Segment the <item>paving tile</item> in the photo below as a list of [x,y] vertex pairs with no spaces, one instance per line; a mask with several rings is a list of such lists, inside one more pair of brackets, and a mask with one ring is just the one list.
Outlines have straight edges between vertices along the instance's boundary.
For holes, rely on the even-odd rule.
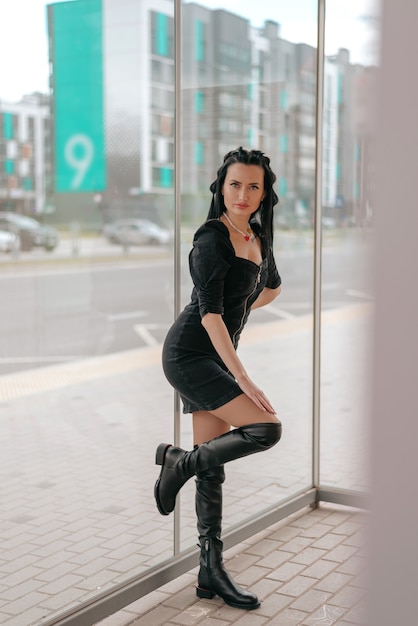
[[254,613],[254,612],[246,612],[242,617],[237,619],[234,623],[234,626],[263,626],[269,623],[268,617],[264,617]]
[[350,518],[345,521],[338,526],[334,527],[333,532],[337,534],[340,534],[348,536],[352,536],[356,534],[360,531],[363,535],[363,528],[367,520],[366,514],[362,513],[358,513],[358,518],[365,518],[361,522],[355,519]]
[[366,626],[367,612],[366,607],[364,602],[360,602],[350,609],[344,614],[344,619],[351,624],[362,625]]
[[316,523],[312,526],[305,529],[300,533],[302,537],[305,537],[313,539],[318,539],[326,535],[334,530],[333,526],[328,525],[321,520]]
[[196,597],[195,588],[189,587],[179,591],[175,594],[169,595],[165,602],[164,601],[165,606],[168,606],[182,610],[186,607],[196,603]]
[[286,582],[294,577],[302,571],[305,573],[306,569],[304,565],[291,562],[287,562],[267,574],[267,577],[279,581]]
[[345,585],[352,581],[352,577],[349,575],[341,573],[337,571],[333,571],[333,572],[324,578],[315,585],[315,589],[318,589],[327,592],[331,593],[335,593]]
[[216,610],[216,605],[214,604],[210,605],[201,603],[195,603],[194,605],[177,611],[175,615],[172,616],[171,621],[175,624],[183,626],[192,626],[196,624],[201,624],[208,616],[213,614]]
[[352,586],[346,586],[331,598],[330,597],[329,603],[332,605],[344,607],[349,608],[354,606],[363,598],[365,591],[360,588]]
[[283,549],[288,552],[293,552],[295,555],[301,552],[312,544],[312,538],[305,537],[298,535],[292,539],[284,544]]
[[[2,607],[2,612],[9,616],[14,617],[21,615],[24,613],[29,613],[33,611],[36,613],[36,607],[42,606],[42,603],[46,596],[44,594],[37,591],[32,591],[31,593],[21,597],[13,601],[8,603],[5,607]],[[45,609],[41,612],[45,615]]]
[[[209,617],[198,623],[202,626],[228,626],[231,622],[219,619]],[[183,622],[179,622],[180,625]]]
[[259,609],[257,609],[257,615],[259,614],[267,617],[271,617],[278,614],[282,610],[291,603],[292,599],[290,596],[279,594],[281,593],[273,593],[262,601],[261,605]]
[[[132,621],[132,626],[165,626],[166,623],[178,614],[177,610],[170,607],[166,607],[161,605],[155,608],[144,615],[137,620]],[[184,626],[187,626],[185,621]]]
[[343,542],[346,537],[344,535],[340,535],[331,532],[323,536],[313,543],[312,542],[312,547],[326,550],[330,550]]
[[268,574],[269,570],[263,567],[259,567],[257,564],[251,567],[235,576],[234,577],[237,583],[245,587],[249,587],[259,580],[260,580]]
[[283,585],[280,589],[280,593],[283,594],[295,597],[299,596],[306,592],[306,590],[313,586],[316,582],[316,580],[311,578],[306,577],[302,575],[298,575],[288,582]]
[[320,606],[325,604],[330,596],[330,594],[316,589],[310,589],[305,593],[298,597],[290,606],[291,607],[305,612],[310,613],[315,610]]
[[359,548],[361,548],[366,545],[367,538],[366,531],[362,530],[355,533],[350,536],[349,535],[345,541],[347,545],[355,546]]
[[339,564],[337,569],[341,572],[353,575],[357,575],[363,573],[367,567],[367,559],[363,556],[358,556],[356,552],[356,554],[347,559],[345,562]]
[[312,547],[309,547],[292,557],[292,562],[299,563],[307,565],[310,565],[327,554],[325,550],[320,549]]
[[302,624],[304,619],[307,617],[307,614],[292,608],[286,608],[267,623],[273,626],[296,626]]
[[47,595],[42,601],[41,606],[44,608],[49,609],[49,612],[55,612],[63,610],[68,607],[73,606],[77,603],[79,596],[80,592],[78,588],[74,587],[69,587],[51,595]]
[[228,569],[234,572],[240,572],[244,571],[253,565],[258,562],[259,564],[259,556],[245,552],[238,555],[231,559],[228,559],[226,563]]
[[278,567],[282,564],[288,561],[294,557],[294,553],[290,552],[280,549],[279,549],[266,556],[260,559],[257,564],[263,567],[274,569]]
[[275,541],[268,538],[264,538],[264,539],[255,543],[251,545],[246,548],[246,553],[255,555],[260,557],[267,556],[276,551],[283,545],[283,542]]
[[357,552],[357,548],[356,547],[340,544],[340,545],[331,550],[327,552],[325,558],[329,560],[337,562],[342,563],[348,560],[351,556]]
[[332,561],[328,561],[323,558],[315,562],[311,565],[306,568],[303,573],[307,576],[313,578],[320,579],[324,578],[327,574],[336,568],[338,564]]
[[338,626],[341,626],[342,622],[340,620],[341,616],[346,613],[346,609],[329,605],[325,603],[319,607],[304,620],[301,626],[330,626],[334,624],[338,624]]
[[3,615],[0,612],[0,617],[2,626],[23,626],[35,624],[40,623],[42,619],[45,615],[45,610],[39,607],[33,607],[27,610],[23,610],[14,617]]
[[[6,602],[1,603],[4,605],[15,600],[32,593],[44,585],[44,582],[40,580],[31,579],[24,582],[24,584],[20,584],[9,588],[5,587],[0,591],[0,596],[1,600]],[[0,624],[2,623],[0,620]]]
[[262,602],[268,596],[273,593],[277,592],[282,584],[282,582],[264,577],[252,585],[251,584],[251,589],[259,598]]

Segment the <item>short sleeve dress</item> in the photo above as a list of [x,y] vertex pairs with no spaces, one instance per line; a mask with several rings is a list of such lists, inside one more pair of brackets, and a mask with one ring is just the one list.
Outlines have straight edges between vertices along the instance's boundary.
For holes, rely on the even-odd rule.
[[277,288],[281,282],[272,251],[265,253],[263,244],[263,257],[260,265],[236,255],[226,226],[218,219],[206,221],[195,233],[192,249],[189,256],[189,266],[193,284],[191,300],[170,328],[163,345],[162,360],[164,372],[169,382],[179,393],[182,400],[184,414],[202,410],[210,411],[216,409],[243,393],[241,389],[215,350],[201,320],[206,313],[216,313],[222,316],[235,349],[237,349],[239,338],[248,318],[251,306],[265,287]]

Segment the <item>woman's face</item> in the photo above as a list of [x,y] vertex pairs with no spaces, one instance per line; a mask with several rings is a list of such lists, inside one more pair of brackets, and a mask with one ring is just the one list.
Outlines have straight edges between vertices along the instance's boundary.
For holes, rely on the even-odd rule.
[[257,165],[248,165],[240,163],[233,163],[228,168],[226,176],[222,190],[225,206],[228,212],[232,216],[249,218],[259,207],[261,202],[265,195],[264,186],[264,171],[262,167]]

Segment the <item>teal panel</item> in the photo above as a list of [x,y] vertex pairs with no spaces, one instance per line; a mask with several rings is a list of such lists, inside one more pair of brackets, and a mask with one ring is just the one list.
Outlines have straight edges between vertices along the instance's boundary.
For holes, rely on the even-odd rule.
[[15,164],[13,160],[9,159],[6,159],[4,163],[4,170],[6,174],[10,175],[14,173],[15,171]]
[[341,73],[338,74],[337,91],[337,104],[340,105],[343,103],[343,77]]
[[195,145],[195,160],[196,164],[201,165],[203,164],[203,155],[204,153],[203,146],[202,142],[197,141]]
[[336,165],[336,171],[335,173],[337,182],[339,179],[340,181],[341,173],[341,166],[339,162],[337,162]]
[[23,183],[23,189],[29,191],[33,189],[33,182],[31,178],[27,177],[28,178],[24,178]]
[[353,192],[354,200],[358,200],[359,194],[359,186],[357,182],[354,183]]
[[360,151],[358,143],[356,143],[354,147],[354,157],[356,162],[358,162],[360,157]]
[[163,56],[168,56],[168,18],[165,14],[157,13],[156,16],[156,51],[158,55]]
[[204,104],[204,95],[202,91],[196,91],[195,96],[195,110],[198,114],[203,112]]
[[12,139],[14,135],[13,120],[13,115],[12,113],[4,112],[3,115],[3,137],[6,139]]
[[83,0],[83,2],[74,2],[51,5],[52,17],[51,23],[53,40],[53,93],[54,103],[56,192],[79,192],[98,191],[106,188],[106,168],[104,126],[103,78],[102,0]]
[[167,188],[172,187],[173,183],[173,170],[167,167],[163,167],[161,168],[160,169],[160,183],[161,187]]
[[252,83],[249,83],[247,86],[247,95],[249,100],[253,100],[254,92],[254,87]]
[[287,195],[287,180],[285,177],[281,177],[280,179],[279,177],[279,196],[284,197]]
[[282,89],[280,93],[280,105],[282,109],[286,109],[287,107],[287,91],[284,89]]
[[195,25],[195,57],[196,61],[200,62],[204,62],[204,23],[200,20],[196,20]]
[[252,128],[249,128],[247,132],[247,138],[248,144],[249,146],[253,146],[254,132]]
[[282,134],[280,137],[280,152],[283,154],[287,154],[288,150],[288,138],[286,134]]

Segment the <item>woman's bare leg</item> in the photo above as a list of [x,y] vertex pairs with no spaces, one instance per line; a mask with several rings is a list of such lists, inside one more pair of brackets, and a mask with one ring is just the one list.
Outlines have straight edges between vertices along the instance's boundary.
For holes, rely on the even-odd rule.
[[199,445],[223,434],[229,431],[231,426],[236,427],[257,423],[263,423],[270,422],[277,423],[279,421],[276,415],[261,410],[244,393],[229,402],[210,412],[206,411],[200,411],[193,413],[194,444]]
[[207,411],[201,411],[193,413],[193,429],[194,445],[199,445],[223,434],[230,430],[230,426],[226,422]]

